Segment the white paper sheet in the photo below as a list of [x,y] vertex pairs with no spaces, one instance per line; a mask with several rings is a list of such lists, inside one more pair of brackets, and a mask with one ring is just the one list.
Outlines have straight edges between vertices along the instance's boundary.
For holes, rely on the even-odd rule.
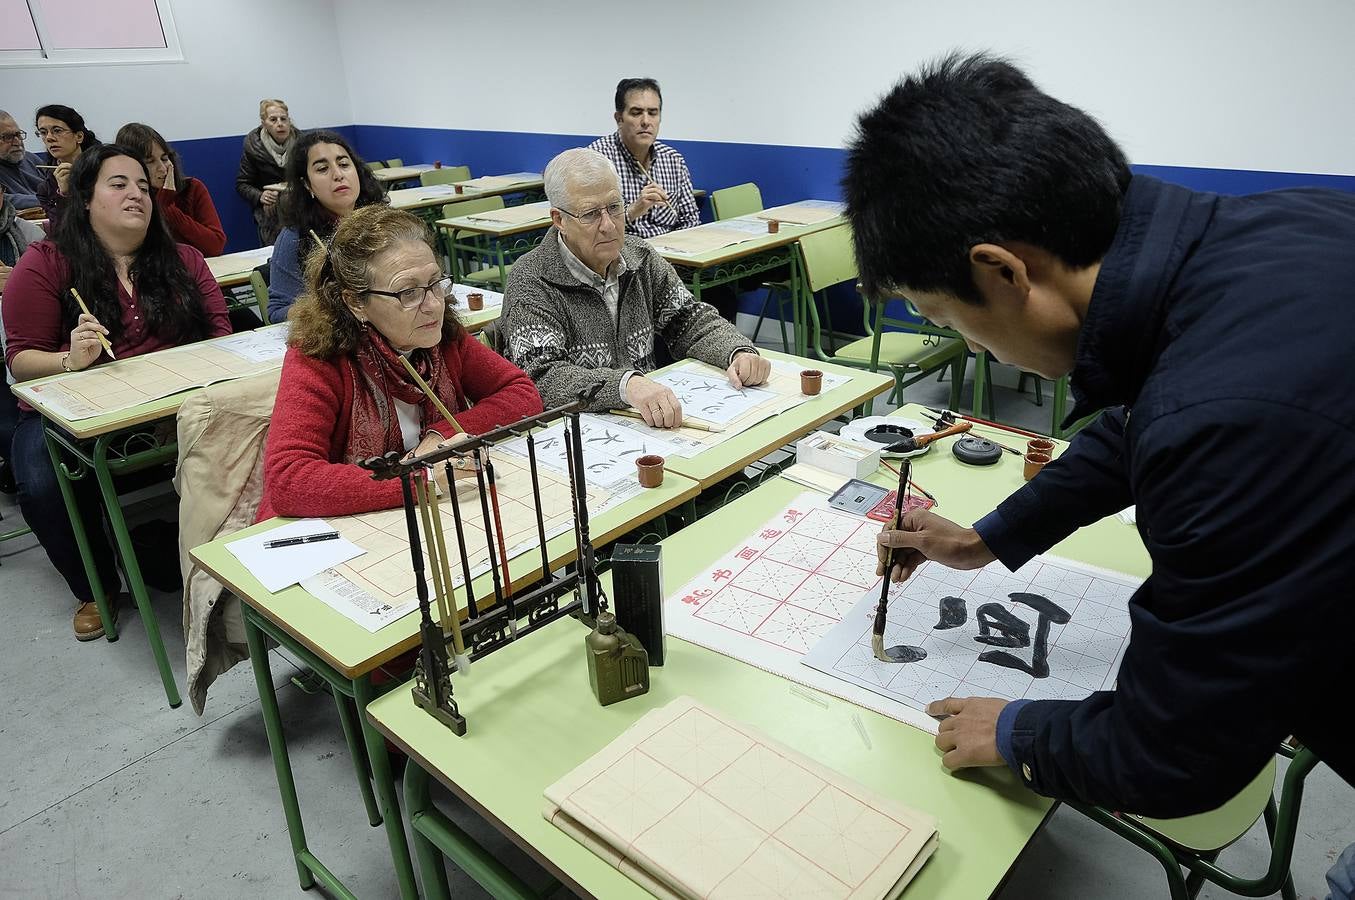
[[331,567],[362,555],[366,551],[344,538],[272,549],[264,547],[265,542],[292,537],[334,531],[334,527],[321,519],[305,519],[259,534],[228,543],[226,547],[269,591],[275,593]]

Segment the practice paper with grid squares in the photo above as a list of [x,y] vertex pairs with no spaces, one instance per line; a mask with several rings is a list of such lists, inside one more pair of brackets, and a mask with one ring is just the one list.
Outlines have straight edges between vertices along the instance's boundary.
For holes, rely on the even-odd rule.
[[[366,551],[363,555],[300,582],[302,587],[336,610],[373,633],[417,608],[418,603],[404,507],[391,509],[327,519],[342,537]],[[531,476],[525,458],[498,448],[493,458],[503,540],[509,560],[540,546]],[[480,498],[474,479],[457,479],[458,500],[472,580],[489,571],[489,556]],[[538,479],[546,540],[574,528],[569,479],[546,466],[538,466]],[[445,496],[437,504],[458,608],[465,607],[464,576],[451,503]],[[615,491],[591,483],[586,486],[589,516],[598,514],[622,498],[641,490]],[[427,539],[420,519],[419,528],[427,564]],[[425,568],[425,578],[432,596],[432,572]],[[496,539],[495,554],[500,550]]]
[[689,697],[680,697],[662,708],[650,711],[604,749],[545,790],[545,817],[650,892],[662,898],[720,898],[783,897],[870,900],[897,897],[938,846],[937,820],[877,793]]
[[864,590],[877,585],[875,540],[882,524],[831,507],[826,496],[807,490],[741,539],[732,535],[733,549],[665,600],[664,617],[666,633],[899,719],[905,706],[834,675],[801,664],[802,657],[852,609]]
[[[884,645],[920,648],[926,656],[913,663],[884,663],[875,658],[871,648],[873,624],[880,588],[859,592],[852,610],[805,655],[805,665],[879,695],[890,703],[878,710],[927,730],[934,730],[934,721],[924,713],[928,702],[952,696],[983,696],[1007,699],[1082,699],[1096,691],[1111,689],[1130,636],[1128,601],[1141,582],[1124,575],[1049,556],[1038,556],[1013,573],[997,561],[975,571],[957,571],[930,561],[923,564],[906,583],[891,585]],[[994,605],[1029,626],[1027,644],[1009,647],[981,642],[980,611],[985,610],[991,623]],[[1047,674],[1038,677],[1029,671],[1039,650],[1037,611],[1019,598],[1043,597],[1071,616],[1065,624],[1050,622],[1046,642]],[[948,627],[943,627],[941,611],[944,602],[953,611]],[[1001,653],[1002,662],[980,660],[981,654]],[[1000,633],[989,625],[990,640]]]
[[188,390],[259,373],[281,366],[286,343],[278,340],[276,331],[270,329],[219,338],[118,360],[32,385],[16,385],[14,391],[35,407],[71,422],[122,410]]

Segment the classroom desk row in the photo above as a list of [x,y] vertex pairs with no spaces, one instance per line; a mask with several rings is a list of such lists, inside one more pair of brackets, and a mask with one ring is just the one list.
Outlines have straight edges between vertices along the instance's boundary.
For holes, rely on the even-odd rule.
[[[413,614],[374,634],[366,633],[297,587],[269,596],[218,541],[192,551],[196,560],[243,597],[265,717],[302,886],[317,879],[342,895],[343,888],[307,846],[285,743],[264,655],[264,635],[287,646],[367,712],[359,726],[381,806],[367,806],[372,825],[384,817],[402,897],[416,896],[403,829],[380,735],[388,738],[412,759],[404,777],[407,806],[425,897],[445,897],[444,853],[495,896],[533,896],[520,879],[456,828],[429,800],[429,781],[436,778],[580,896],[610,897],[645,896],[637,885],[541,817],[542,790],[605,745],[644,713],[685,693],[766,731],[772,736],[895,799],[937,816],[943,823],[941,849],[919,874],[912,896],[965,898],[987,896],[996,888],[1051,809],[1049,802],[1026,791],[1004,769],[957,777],[943,773],[929,734],[823,694],[809,704],[779,676],[673,638],[665,666],[654,670],[647,696],[601,709],[589,694],[580,649],[584,632],[573,620],[562,620],[476,664],[474,680],[458,683],[458,704],[473,723],[474,735],[458,739],[412,702],[408,683],[375,700],[368,675],[376,666],[418,643]],[[664,540],[664,592],[670,593],[729,549],[733,542],[806,488],[779,476]],[[853,405],[872,389],[857,385],[795,424],[773,420],[750,429],[749,446],[708,453],[723,460],[672,473],[652,499],[642,495],[595,519],[599,544],[698,493],[703,482],[740,465],[739,458],[800,432],[833,407]],[[963,523],[975,520],[1022,483],[1020,460],[1006,460],[979,470],[956,462],[945,442],[915,461],[914,478],[940,499],[939,512]],[[1109,518],[1076,534],[1052,552],[1070,558],[1144,577],[1150,565],[1135,530]],[[865,717],[869,743],[843,737],[852,711]],[[513,565],[514,580],[538,568],[520,558]],[[357,771],[363,771],[357,739],[349,734]],[[475,582],[476,596],[487,596],[491,589],[484,577]],[[886,485],[893,476],[880,470],[872,479]],[[281,523],[269,521],[244,533],[266,530]],[[918,415],[908,406],[895,415]]]
[[[378,667],[418,645],[418,612],[413,612],[372,634],[350,621],[298,586],[270,595],[225,547],[226,541],[278,527],[287,520],[274,519],[190,551],[198,564],[241,597],[267,729],[302,886],[318,880],[342,896],[345,889],[308,847],[264,649],[265,637],[278,642],[307,663],[341,694],[354,699],[361,710],[375,697],[370,675]],[[888,376],[829,366],[829,370],[849,377],[848,382],[690,458],[669,460],[664,484],[629,499],[593,519],[593,540],[600,546],[678,507],[691,504],[702,490],[763,455],[887,389],[892,380]],[[365,716],[358,727],[344,724],[358,772],[373,772],[375,804],[364,774],[358,778],[372,825],[384,820],[403,898],[416,896],[408,851],[382,740]],[[509,570],[516,588],[539,578],[540,566],[536,556],[524,555],[512,559]],[[565,534],[546,542],[553,568],[572,559],[573,535]],[[492,580],[486,575],[472,581],[477,599],[493,596]],[[767,352],[774,359],[793,359],[785,354]]]

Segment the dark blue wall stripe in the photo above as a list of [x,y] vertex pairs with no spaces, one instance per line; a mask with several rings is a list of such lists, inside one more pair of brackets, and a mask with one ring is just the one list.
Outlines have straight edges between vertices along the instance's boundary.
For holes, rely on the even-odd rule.
[[[400,158],[410,163],[440,161],[448,165],[468,165],[476,175],[543,169],[550,158],[565,149],[585,145],[596,136],[357,125],[339,128],[366,159]],[[708,191],[752,180],[758,184],[767,206],[808,198],[838,198],[844,154],[842,149],[673,140],[672,145],[685,155],[696,185]],[[258,245],[248,205],[235,194],[234,181],[244,135],[225,137],[175,142],[188,173],[203,180],[209,188],[227,231],[229,252]],[[1355,192],[1355,176],[1141,165],[1133,169],[1198,190],[1235,194],[1298,186],[1317,186]]]

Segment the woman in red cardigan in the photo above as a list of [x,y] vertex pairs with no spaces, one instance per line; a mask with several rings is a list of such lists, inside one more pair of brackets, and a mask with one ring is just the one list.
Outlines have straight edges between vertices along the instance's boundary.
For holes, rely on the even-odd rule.
[[148,170],[154,195],[154,201],[175,240],[194,247],[206,257],[221,256],[226,244],[226,236],[208,189],[201,181],[184,175],[178,154],[154,128],[140,123],[129,123],[120,128],[114,141],[142,159]]
[[307,289],[291,310],[289,341],[265,452],[264,491],[257,520],[277,515],[295,517],[346,515],[400,506],[402,499],[399,480],[375,481],[356,461],[394,451],[427,452],[457,433],[410,378],[397,356],[405,355],[466,431],[476,435],[542,410],[542,400],[529,377],[468,333],[446,306],[452,282],[439,270],[424,223],[413,214],[378,205],[361,208],[342,220],[329,245],[313,251],[306,262]]

